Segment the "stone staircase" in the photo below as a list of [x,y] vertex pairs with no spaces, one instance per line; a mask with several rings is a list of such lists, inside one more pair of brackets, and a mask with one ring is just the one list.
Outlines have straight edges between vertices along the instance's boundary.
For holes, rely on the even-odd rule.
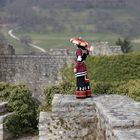
[[13,112],[11,113],[10,114],[7,110],[7,102],[0,102],[0,140],[7,140],[11,138],[11,136],[10,132],[7,132],[9,131],[5,128],[4,123],[7,117],[11,116],[12,114],[13,116]]

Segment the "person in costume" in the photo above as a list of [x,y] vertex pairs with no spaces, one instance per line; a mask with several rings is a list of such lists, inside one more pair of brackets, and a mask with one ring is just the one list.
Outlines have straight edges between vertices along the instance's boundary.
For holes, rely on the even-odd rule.
[[91,97],[92,93],[90,87],[89,78],[88,80],[87,73],[87,67],[84,61],[85,61],[87,57],[89,54],[89,52],[94,48],[91,46],[89,46],[87,42],[79,38],[71,38],[70,41],[71,42],[76,46],[77,46],[76,54],[76,58],[75,62],[74,71],[76,79],[76,98],[82,98]]

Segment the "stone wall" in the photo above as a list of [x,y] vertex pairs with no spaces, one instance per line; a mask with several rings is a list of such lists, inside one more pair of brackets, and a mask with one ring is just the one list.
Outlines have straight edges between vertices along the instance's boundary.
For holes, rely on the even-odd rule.
[[93,129],[97,127],[97,117],[95,111],[95,104],[92,102],[83,102],[80,100],[74,100],[76,99],[72,96],[66,96],[56,95],[54,98],[53,102],[53,106],[52,113],[49,113],[41,112],[40,117],[40,125],[39,129],[40,129],[39,133],[40,137],[39,140],[81,140],[82,137],[85,140],[91,140],[96,138],[96,131],[97,130]]
[[92,98],[82,99],[76,99],[75,96],[69,95],[55,95],[53,100],[52,107],[52,113],[44,112],[40,112],[39,125],[39,140],[140,140],[140,103],[134,101],[126,96],[114,95],[93,96]]
[[108,42],[97,42],[93,44],[94,48],[93,53],[92,51],[92,55],[115,55],[122,54],[122,51],[120,46],[110,46]]
[[33,91],[34,97],[35,97],[41,101],[43,100],[43,95],[42,93],[44,88],[51,85],[55,85],[59,83],[62,79],[61,74],[60,76],[61,70],[61,69],[65,63],[69,63],[74,59],[70,56],[59,56],[41,55],[0,55],[0,81],[11,83],[20,84],[25,84]]

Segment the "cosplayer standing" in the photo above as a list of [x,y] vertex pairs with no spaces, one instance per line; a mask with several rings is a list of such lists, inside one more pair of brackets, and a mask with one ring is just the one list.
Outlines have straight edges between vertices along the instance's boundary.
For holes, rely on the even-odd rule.
[[87,68],[85,62],[84,62],[89,54],[89,50],[93,47],[92,46],[88,46],[88,43],[85,41],[79,38],[74,38],[70,39],[70,41],[71,42],[77,47],[76,54],[76,58],[75,62],[74,71],[76,79],[76,98],[82,98],[91,97],[92,93],[90,87],[89,80],[87,76]]

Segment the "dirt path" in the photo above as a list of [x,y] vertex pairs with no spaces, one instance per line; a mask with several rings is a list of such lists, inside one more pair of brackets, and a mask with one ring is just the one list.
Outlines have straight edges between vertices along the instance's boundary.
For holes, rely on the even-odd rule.
[[[28,43],[28,45],[37,49],[41,51],[42,52],[46,52],[46,50],[38,46],[31,43]],[[8,33],[10,36],[11,37],[16,40],[20,41],[20,39],[16,36],[13,34],[13,29],[12,29],[8,31]]]

